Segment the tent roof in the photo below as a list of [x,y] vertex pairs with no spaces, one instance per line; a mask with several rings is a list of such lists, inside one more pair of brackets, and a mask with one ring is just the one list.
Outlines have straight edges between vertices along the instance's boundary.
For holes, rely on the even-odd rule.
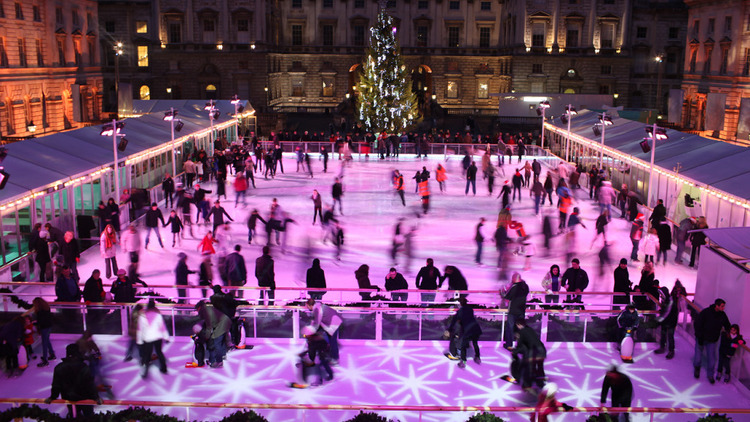
[[719,228],[701,229],[709,237],[711,241],[732,254],[745,259],[750,259],[750,227],[730,227],[726,228]]
[[[0,193],[0,203],[32,191],[59,181],[63,181],[114,163],[112,137],[104,137],[100,135],[101,125],[97,125],[13,143],[6,145],[8,155],[2,163],[4,170],[11,176],[5,187]],[[134,101],[134,110],[138,113],[145,113],[139,117],[125,119],[125,127],[123,131],[128,142],[126,151],[118,154],[121,160],[138,155],[144,151],[162,145],[171,140],[171,126],[163,120],[163,112],[173,106],[178,112],[178,118],[185,124],[180,136],[208,128],[211,124],[204,109],[205,101],[200,100],[142,101]],[[222,123],[233,119],[234,107],[228,100],[215,101],[215,105],[221,113],[216,122]],[[253,108],[245,102],[246,111]]]
[[[679,166],[679,173],[698,182],[715,188],[741,198],[750,199],[750,168],[747,164],[750,160],[750,149],[667,128],[668,140],[659,142],[655,150],[654,165],[666,170],[671,170]],[[650,125],[614,116],[612,125],[605,128],[605,146],[642,160],[646,162],[650,162],[650,153],[643,153],[639,144],[646,135],[645,128]],[[598,140],[590,128],[598,121],[599,112],[584,110],[571,119],[571,132],[595,142]],[[568,127],[556,119],[547,122],[566,131]]]

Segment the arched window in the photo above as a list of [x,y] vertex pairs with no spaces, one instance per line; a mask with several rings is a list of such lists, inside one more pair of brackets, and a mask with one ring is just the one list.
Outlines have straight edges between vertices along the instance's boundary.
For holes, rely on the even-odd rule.
[[139,92],[139,96],[140,100],[150,100],[150,88],[146,85],[142,85],[140,88]]
[[217,89],[215,85],[211,84],[210,84],[205,87],[206,98],[211,99],[216,99]]

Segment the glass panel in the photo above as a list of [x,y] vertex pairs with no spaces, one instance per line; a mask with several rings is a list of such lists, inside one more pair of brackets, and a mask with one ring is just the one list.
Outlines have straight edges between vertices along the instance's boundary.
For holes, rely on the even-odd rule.
[[257,313],[257,337],[282,338],[291,338],[292,334],[293,316],[292,311],[278,310],[265,310],[262,312]]
[[354,314],[350,313],[342,315],[343,322],[340,329],[339,338],[360,339],[375,339],[375,312],[368,312],[370,313]]

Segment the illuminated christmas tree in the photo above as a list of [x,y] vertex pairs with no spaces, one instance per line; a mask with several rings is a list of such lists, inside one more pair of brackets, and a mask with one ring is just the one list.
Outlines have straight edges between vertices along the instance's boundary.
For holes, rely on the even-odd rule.
[[359,119],[366,130],[376,133],[385,130],[391,133],[400,131],[416,122],[418,114],[416,97],[411,88],[411,78],[401,56],[396,37],[397,31],[391,16],[387,14],[381,4],[377,23],[371,30],[370,45],[367,56],[363,64],[363,70],[358,87],[357,108]]

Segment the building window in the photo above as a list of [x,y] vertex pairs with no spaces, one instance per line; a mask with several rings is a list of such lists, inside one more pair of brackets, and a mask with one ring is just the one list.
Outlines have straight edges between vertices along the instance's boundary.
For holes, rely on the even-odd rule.
[[58,58],[58,62],[61,67],[65,66],[67,62],[66,61],[65,40],[63,39],[57,39]]
[[141,67],[149,67],[148,46],[143,46],[139,45],[138,47],[137,45],[137,54],[138,66]]
[[546,23],[533,23],[532,28],[532,47],[545,47]]
[[726,33],[730,33],[732,30],[732,16],[726,16],[725,19],[724,28],[724,32]]
[[292,25],[292,32],[291,30],[292,36],[292,45],[297,46],[301,46],[302,44],[302,25]]
[[292,0],[291,7],[296,9],[297,8],[302,8],[302,0]]
[[446,98],[453,99],[459,98],[458,97],[458,86],[457,82],[453,81],[448,81],[446,87]]
[[728,63],[729,49],[727,48],[723,48],[721,52],[721,59],[720,74],[724,76],[727,72],[728,67]]
[[636,37],[639,38],[646,38],[647,36],[647,28],[648,27],[638,26],[636,30]]
[[452,26],[448,28],[448,47],[459,47],[459,37],[460,33],[459,30],[460,28],[456,26]]
[[93,39],[90,39],[88,43],[88,47],[89,65],[92,66],[96,65],[96,54],[95,43]]
[[[743,67],[742,75],[745,76],[749,76],[750,74],[750,48],[746,48],[745,51]],[[0,49],[2,49],[2,39],[0,39]],[[7,58],[6,60],[6,66],[7,64]]]
[[217,97],[217,88],[214,84],[210,84],[206,86],[205,91],[205,97],[208,99],[216,99]]
[[142,85],[139,90],[139,96],[140,100],[150,100],[150,90],[149,86],[145,85]]
[[566,32],[566,48],[575,48],[579,47],[579,30],[576,26],[576,28],[568,28]]
[[4,38],[0,37],[0,67],[8,67],[8,59],[7,54],[5,49]]
[[80,27],[80,19],[79,14],[77,9],[73,9],[72,14],[72,22],[73,26],[78,27]]
[[601,68],[601,74],[604,75],[611,75],[612,73],[612,66],[610,65],[602,65]]
[[532,66],[532,73],[535,74],[543,74],[543,64],[541,63],[533,63]]
[[677,39],[679,35],[679,27],[670,27],[668,31],[668,35],[669,39]]
[[428,9],[428,1],[424,0],[419,0],[417,3],[417,8],[420,9]]
[[482,1],[480,4],[480,10],[485,11],[490,11],[491,9],[491,2],[489,1]]
[[613,48],[614,40],[614,24],[603,24],[601,28],[601,48]]
[[365,7],[365,1],[363,0],[355,0],[354,3],[354,8],[358,8],[360,9]]
[[710,36],[714,34],[715,26],[715,18],[709,18],[708,20],[707,35]]
[[710,74],[712,65],[711,61],[712,51],[711,49],[706,49],[705,52],[705,59],[703,71],[703,74]]
[[452,0],[453,1],[449,1],[449,10],[459,10],[460,8],[460,1]]
[[694,20],[693,27],[693,36],[697,38],[700,37],[700,20]]
[[355,25],[353,28],[353,42],[355,46],[364,46],[365,44],[365,27],[362,25]]
[[615,0],[603,0],[603,4],[615,4]]
[[486,27],[481,27],[479,30],[479,47],[482,48],[489,48],[490,44],[490,29],[492,28]]
[[602,95],[609,95],[610,93],[610,86],[608,85],[599,85],[599,94]]
[[42,48],[42,42],[40,39],[36,39],[35,42],[35,46],[37,62],[37,67],[43,67],[44,65],[43,53]]
[[322,96],[325,97],[332,97],[334,94],[334,83],[333,78],[324,78],[322,82]]
[[746,18],[746,23],[745,30],[746,32],[750,32],[750,14],[748,14]]
[[81,57],[81,48],[80,39],[76,39],[75,41],[74,39],[74,62],[75,66],[81,66],[82,62]]
[[691,56],[689,64],[690,73],[695,73],[696,68],[697,56],[697,49],[693,49],[691,52]]
[[215,32],[215,21],[212,19],[205,19],[203,22],[203,31],[206,32]]
[[148,25],[147,21],[136,21],[136,33],[143,34],[148,33]]
[[677,54],[674,52],[669,52],[666,56],[666,73],[669,74],[674,74],[678,72],[677,64],[678,58]]
[[428,26],[424,25],[421,25],[416,28],[416,45],[419,47],[426,47],[428,42]]
[[323,0],[322,8],[333,8],[333,0]]
[[114,21],[105,21],[104,27],[105,25],[105,31],[109,33],[114,33],[116,30],[116,22]]
[[5,18],[4,7],[3,3],[1,1],[0,3],[0,18]]
[[488,82],[486,81],[479,81],[477,87],[477,98],[480,99],[485,99],[489,98],[489,93]]
[[94,23],[93,16],[91,12],[87,12],[86,19],[87,24],[87,28],[90,30],[93,30],[94,28]]
[[240,32],[248,32],[249,30],[249,20],[247,19],[238,19],[237,22],[237,31]]
[[41,22],[41,16],[40,7],[37,5],[33,5],[32,8],[33,17],[33,21],[37,22]]
[[295,78],[292,82],[292,94],[290,94],[294,97],[304,97],[304,88],[303,79],[301,78]]
[[323,45],[326,46],[332,46],[334,43],[334,26],[332,25],[323,25],[322,30],[322,37]]
[[26,52],[25,45],[25,40],[23,39],[18,39],[19,60],[19,64],[22,68],[27,66]]
[[21,3],[15,3],[15,18],[21,20],[23,20],[24,19],[22,7]]
[[181,23],[177,22],[172,22],[168,24],[168,43],[181,43],[181,37],[182,27]]

